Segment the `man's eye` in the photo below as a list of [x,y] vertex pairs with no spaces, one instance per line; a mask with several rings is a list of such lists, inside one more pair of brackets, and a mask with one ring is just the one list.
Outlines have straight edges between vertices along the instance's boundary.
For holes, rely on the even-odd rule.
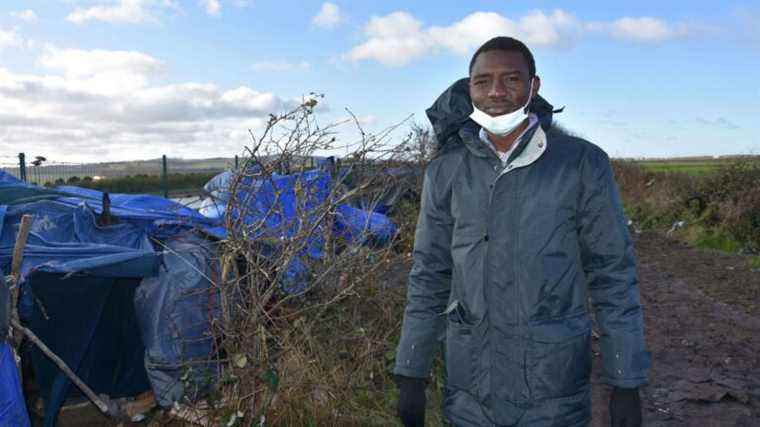
[[486,81],[476,81],[475,80],[474,85],[478,86],[482,86],[482,85],[486,84]]

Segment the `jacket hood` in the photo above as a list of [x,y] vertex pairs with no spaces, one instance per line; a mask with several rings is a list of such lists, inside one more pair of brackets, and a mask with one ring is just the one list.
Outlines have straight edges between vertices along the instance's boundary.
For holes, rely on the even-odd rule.
[[[469,117],[473,110],[472,104],[469,94],[469,78],[462,78],[454,83],[440,95],[431,107],[425,111],[433,127],[437,141],[437,147],[439,151],[450,141],[452,136],[457,135],[462,126],[466,124],[477,126]],[[564,107],[557,110],[540,95],[536,95],[529,104],[529,111],[537,115],[542,128],[546,131],[552,126],[552,119],[553,113],[561,112]]]

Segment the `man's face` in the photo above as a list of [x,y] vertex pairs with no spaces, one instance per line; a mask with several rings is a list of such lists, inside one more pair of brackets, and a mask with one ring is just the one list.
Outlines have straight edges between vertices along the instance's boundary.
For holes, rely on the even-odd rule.
[[[470,77],[469,88],[470,96],[473,103],[480,110],[492,116],[497,116],[513,112],[524,106],[528,100],[530,87],[530,75],[528,65],[522,53],[513,51],[493,50],[480,53],[474,62]],[[535,75],[533,85],[533,94],[537,93],[540,85],[539,79]]]

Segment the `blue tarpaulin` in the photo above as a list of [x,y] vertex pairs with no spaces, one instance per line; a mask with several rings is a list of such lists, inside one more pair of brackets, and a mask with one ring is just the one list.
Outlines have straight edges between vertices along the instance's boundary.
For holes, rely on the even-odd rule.
[[165,243],[167,250],[158,276],[144,279],[136,293],[134,303],[145,348],[145,364],[150,382],[157,401],[161,406],[168,407],[186,397],[192,399],[207,392],[218,372],[216,359],[212,357],[215,353],[215,343],[210,332],[212,321],[219,318],[221,308],[219,290],[213,283],[218,283],[219,263],[214,244],[196,235],[187,233],[170,239]]
[[[234,200],[233,218],[248,226],[263,225],[257,232],[257,237],[262,236],[284,238],[292,237],[306,226],[311,226],[317,219],[318,209],[330,196],[334,181],[329,170],[317,169],[289,175],[274,175],[270,178],[258,179],[248,176],[242,179],[236,189]],[[395,235],[396,227],[388,217],[379,213],[353,207],[346,203],[341,203],[336,206],[336,223],[333,231],[347,242],[356,244],[375,243],[385,244]],[[228,188],[233,178],[231,172],[224,172],[211,180],[207,186],[218,202],[217,207],[209,211],[214,218],[219,217],[219,213],[226,211],[231,196]],[[306,224],[300,223],[304,217],[308,220]],[[319,257],[320,253],[313,253],[313,257]]]
[[[157,276],[163,255],[160,242],[169,237],[196,230],[206,231],[220,228],[221,224],[175,202],[155,196],[111,194],[110,214],[117,220],[115,224],[99,226],[96,220],[102,212],[103,194],[97,191],[69,186],[48,189],[26,184],[0,173],[0,263],[4,274],[9,274],[13,248],[21,217],[26,214],[34,215],[21,269],[19,315],[24,322],[96,392],[115,397],[133,396],[150,389],[145,363],[145,350],[133,301],[141,280]],[[78,394],[67,378],[35,347],[24,356],[31,359],[41,396],[46,401],[45,425],[54,426],[58,410],[67,397]],[[147,304],[160,304],[149,300]]]
[[27,411],[20,381],[13,353],[9,344],[4,342],[0,342],[0,426],[6,427],[26,427],[30,426],[30,422]]
[[[289,293],[301,293],[307,288],[309,278],[308,269],[309,259],[317,260],[323,257],[325,219],[318,217],[323,214],[327,198],[340,196],[332,191],[335,181],[328,167],[286,175],[274,174],[270,177],[256,179],[254,174],[249,174],[241,179],[232,195],[229,187],[234,177],[229,171],[212,178],[206,186],[220,203],[207,211],[212,218],[218,218],[232,205],[231,219],[241,227],[249,227],[251,238],[268,237],[274,241],[286,240],[311,229],[317,224],[299,257],[293,258],[286,268],[282,289]],[[397,231],[395,224],[386,216],[379,213],[353,207],[345,202],[335,205],[334,222],[331,233],[348,245],[384,245],[389,243]]]

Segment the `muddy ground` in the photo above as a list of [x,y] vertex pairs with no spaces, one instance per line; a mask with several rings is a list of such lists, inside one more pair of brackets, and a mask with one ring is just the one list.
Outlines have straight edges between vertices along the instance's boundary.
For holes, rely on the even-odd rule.
[[[649,384],[641,392],[645,426],[697,426],[701,427],[760,426],[760,271],[754,271],[749,267],[747,257],[692,248],[656,233],[634,234],[639,262],[640,286],[644,311],[647,342],[654,359]],[[602,359],[595,344],[594,383],[594,427],[608,425],[607,404],[610,390],[598,382]]]
[[[697,427],[760,426],[760,271],[751,271],[747,257],[692,248],[657,233],[634,234],[639,262],[640,286],[645,317],[647,342],[653,357],[651,383],[641,391],[645,426],[693,426]],[[602,361],[595,342],[593,427],[608,426],[607,408],[609,389],[598,380]],[[114,424],[91,412],[89,416],[82,413],[66,414],[61,425],[105,426]],[[394,273],[406,275],[402,270]]]

